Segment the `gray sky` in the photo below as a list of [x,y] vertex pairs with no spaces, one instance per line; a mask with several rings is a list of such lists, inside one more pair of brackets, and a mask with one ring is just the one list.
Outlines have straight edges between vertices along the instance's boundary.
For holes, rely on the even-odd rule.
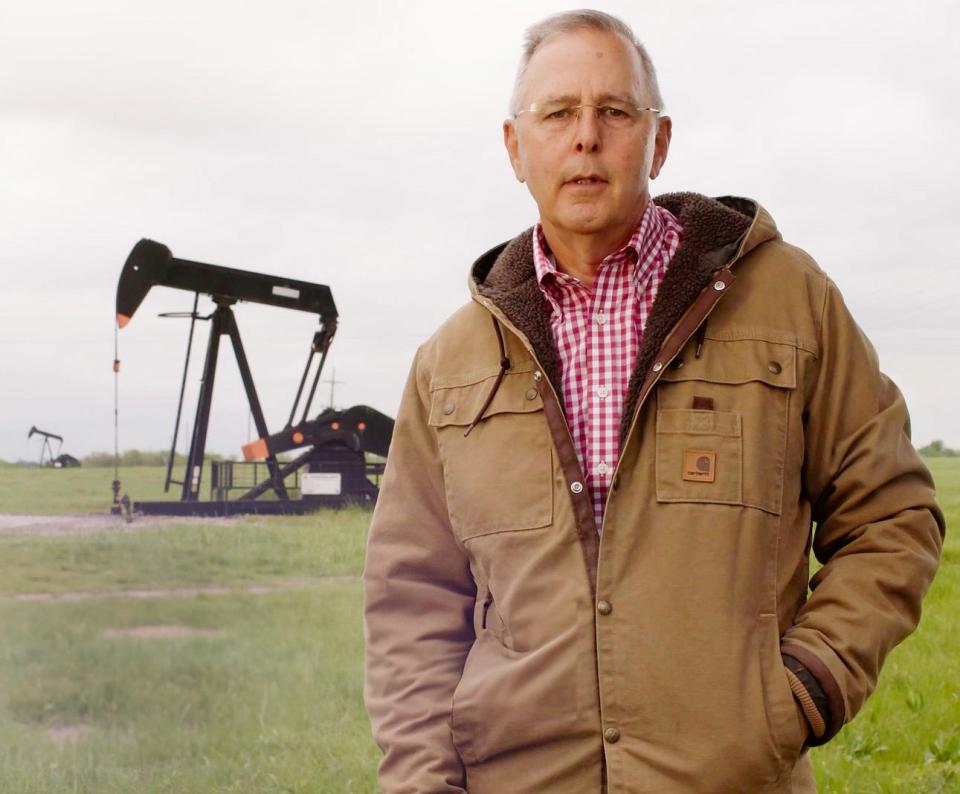
[[[40,442],[25,439],[31,424],[64,435],[64,451],[77,455],[113,448],[113,325],[116,282],[126,255],[141,236],[160,240],[177,256],[329,284],[341,313],[325,377],[336,368],[338,406],[366,403],[393,415],[413,351],[467,297],[466,270],[477,255],[536,221],[535,205],[509,170],[500,135],[524,26],[564,7],[540,2],[439,3],[203,2],[132,3],[116,1],[14,3],[0,0],[0,366],[5,386],[0,407],[0,459],[36,458]],[[945,2],[609,2],[600,7],[628,20],[652,53],[675,129],[670,156],[653,192],[685,190],[754,197],[771,212],[786,239],[808,250],[834,279],[908,400],[917,444],[940,438],[960,448],[960,339],[956,255],[960,131],[956,3]],[[156,289],[120,336],[120,448],[163,449],[170,442],[188,322],[157,317],[158,312],[190,309],[189,293]],[[236,313],[271,430],[285,422],[316,323],[307,315],[242,304]],[[247,439],[248,413],[231,354],[220,362],[208,449],[235,454]],[[189,380],[185,413],[192,418],[201,361],[198,354]]]

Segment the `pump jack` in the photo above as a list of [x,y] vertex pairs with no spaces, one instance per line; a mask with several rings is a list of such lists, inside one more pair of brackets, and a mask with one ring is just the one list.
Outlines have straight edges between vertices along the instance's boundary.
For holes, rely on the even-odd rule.
[[[310,421],[307,417],[337,325],[338,314],[330,289],[324,285],[175,258],[165,245],[145,238],[134,246],[124,265],[117,288],[116,310],[118,327],[125,328],[152,287],[165,286],[195,293],[188,344],[165,489],[173,483],[182,487],[180,501],[133,502],[135,512],[182,515],[227,515],[241,513],[302,513],[323,506],[338,506],[350,501],[375,501],[378,490],[369,477],[382,475],[383,463],[367,463],[366,452],[386,457],[393,429],[393,419],[363,404],[341,411],[329,408]],[[244,301],[318,314],[320,329],[316,331],[288,420],[280,433],[269,433],[233,312],[234,304]],[[211,501],[199,500],[206,442],[221,335],[229,335],[259,439],[243,447],[246,463],[214,462],[211,471]],[[209,320],[211,325],[189,451],[182,481],[172,480],[172,470],[196,320]],[[217,307],[209,316],[197,314],[200,293],[209,296]],[[297,416],[314,359],[320,356],[299,420]],[[296,473],[301,498],[292,498],[284,479]],[[279,461],[280,453],[307,448],[289,462]],[[261,480],[259,474],[257,459],[265,462],[266,478]],[[240,498],[230,499],[230,491],[244,490]],[[276,499],[258,499],[271,490]]]
[[[43,437],[43,443],[41,449],[39,465],[60,468],[78,467],[82,464],[78,459],[66,453],[59,454],[63,443],[63,437],[57,434],[51,433],[32,426],[28,434],[28,439],[36,435]],[[58,442],[57,454],[55,457],[50,443],[52,438]]]

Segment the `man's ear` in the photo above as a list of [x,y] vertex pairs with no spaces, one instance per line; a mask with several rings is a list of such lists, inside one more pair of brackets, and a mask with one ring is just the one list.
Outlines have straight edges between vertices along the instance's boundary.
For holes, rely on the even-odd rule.
[[504,144],[508,154],[512,168],[518,181],[522,183],[525,182],[522,169],[519,151],[519,145],[518,136],[513,119],[506,119],[503,123],[503,132]]
[[658,124],[654,146],[654,154],[651,166],[650,179],[655,179],[659,174],[666,160],[672,135],[672,119],[668,116],[663,116],[658,119]]

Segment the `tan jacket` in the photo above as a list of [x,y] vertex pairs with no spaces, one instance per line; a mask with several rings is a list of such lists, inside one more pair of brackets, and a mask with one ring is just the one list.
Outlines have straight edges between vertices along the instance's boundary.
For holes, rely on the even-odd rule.
[[[685,239],[671,263],[645,332],[625,405],[620,459],[599,534],[561,406],[556,352],[533,270],[530,231],[478,260],[471,278],[472,301],[453,315],[417,353],[399,412],[384,481],[372,523],[365,567],[366,703],[382,758],[379,783],[387,794],[522,794],[815,792],[804,743],[806,726],[792,692],[780,650],[796,658],[813,675],[829,705],[825,741],[858,712],[873,689],[885,655],[918,624],[921,600],[937,568],[944,528],[930,476],[910,444],[908,415],[899,391],[878,369],[876,354],[847,311],[835,286],[804,252],[783,242],[770,216],[751,200],[675,194],[656,199],[681,219]],[[810,542],[821,568],[808,584]]]

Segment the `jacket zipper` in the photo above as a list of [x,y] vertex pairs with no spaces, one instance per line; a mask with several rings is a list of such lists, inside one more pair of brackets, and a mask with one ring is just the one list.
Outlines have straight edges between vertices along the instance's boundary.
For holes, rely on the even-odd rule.
[[482,623],[481,628],[485,630],[487,627],[487,620],[489,608],[493,601],[492,593],[488,590],[482,608]]

